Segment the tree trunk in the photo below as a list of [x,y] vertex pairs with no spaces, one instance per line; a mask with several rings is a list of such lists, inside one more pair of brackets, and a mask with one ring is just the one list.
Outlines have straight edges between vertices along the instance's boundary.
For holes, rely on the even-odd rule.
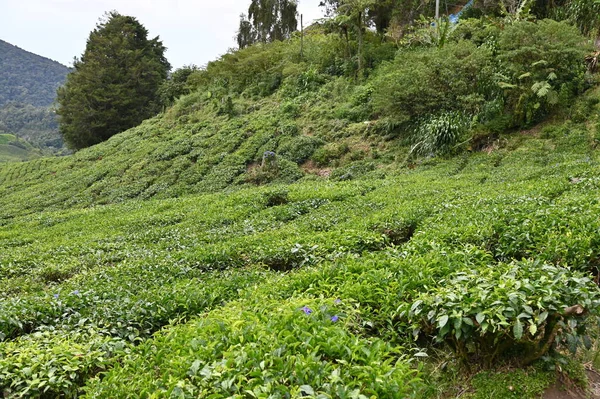
[[301,14],[301,42],[300,57],[301,61],[303,60],[304,56],[304,38],[303,19],[303,14]]
[[349,35],[348,28],[349,27],[345,26],[341,29],[343,29],[343,35],[345,39],[345,56],[346,60],[349,60],[350,58],[350,52]]
[[364,53],[363,21],[362,23],[363,17],[363,12],[359,10],[357,23],[358,31],[357,36],[358,34],[358,76],[359,80],[363,78],[364,60],[364,56],[363,51]]

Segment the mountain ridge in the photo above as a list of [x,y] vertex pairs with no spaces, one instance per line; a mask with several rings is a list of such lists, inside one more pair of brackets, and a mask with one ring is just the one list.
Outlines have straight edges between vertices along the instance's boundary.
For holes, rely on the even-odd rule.
[[56,95],[56,90],[63,82],[70,70],[69,68],[55,61],[20,48],[0,39],[0,87],[5,87],[0,93],[0,106],[4,105],[9,102],[13,102],[29,104],[36,106],[50,106]]
[[[56,97],[56,90],[63,84],[70,69],[56,61],[33,53],[0,39],[0,132],[14,135],[38,148],[55,152],[62,147],[62,139],[59,133],[57,119],[51,107]],[[0,161],[9,159],[0,155]]]

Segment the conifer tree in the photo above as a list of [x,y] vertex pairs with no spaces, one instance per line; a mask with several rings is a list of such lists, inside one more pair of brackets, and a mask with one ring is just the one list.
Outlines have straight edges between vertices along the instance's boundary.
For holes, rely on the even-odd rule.
[[158,97],[158,89],[167,76],[170,66],[164,55],[166,49],[158,37],[148,40],[148,30],[135,18],[112,11],[106,14],[89,36],[85,51],[80,59],[75,59],[73,72],[69,74],[65,85],[59,89],[57,99],[60,131],[67,146],[75,150],[87,147],[103,141],[120,132],[137,125],[160,110],[160,103]]

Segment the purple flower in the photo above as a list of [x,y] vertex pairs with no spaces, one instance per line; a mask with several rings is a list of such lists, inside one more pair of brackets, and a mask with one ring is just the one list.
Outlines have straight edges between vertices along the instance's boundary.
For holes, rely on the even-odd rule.
[[304,306],[301,310],[306,314],[308,315],[312,313],[312,309],[308,308],[310,307]]
[[341,304],[342,300],[341,302],[341,299],[337,298],[334,302],[336,304]]
[[59,294],[58,293],[53,295],[54,299],[58,299],[59,298]]
[[331,321],[335,323],[336,322],[340,319],[339,318],[337,315],[335,315],[331,317]]
[[74,296],[75,295],[79,295],[79,291],[78,290],[74,290],[76,291],[73,291]]

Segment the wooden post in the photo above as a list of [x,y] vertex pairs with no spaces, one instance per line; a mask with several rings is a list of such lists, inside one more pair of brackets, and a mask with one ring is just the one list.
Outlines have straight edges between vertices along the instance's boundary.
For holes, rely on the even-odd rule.
[[301,61],[303,58],[303,50],[304,38],[303,21],[303,14],[301,14],[301,44],[300,55]]

